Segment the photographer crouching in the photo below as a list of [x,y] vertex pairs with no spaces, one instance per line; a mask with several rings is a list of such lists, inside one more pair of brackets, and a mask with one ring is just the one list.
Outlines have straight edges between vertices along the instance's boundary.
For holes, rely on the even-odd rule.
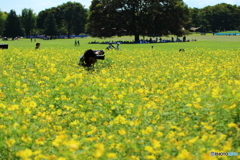
[[78,65],[86,67],[94,67],[94,65],[97,61],[97,59],[104,60],[105,58],[104,52],[105,53],[103,50],[96,50],[88,49],[90,50],[86,50],[82,56],[80,56],[79,64]]

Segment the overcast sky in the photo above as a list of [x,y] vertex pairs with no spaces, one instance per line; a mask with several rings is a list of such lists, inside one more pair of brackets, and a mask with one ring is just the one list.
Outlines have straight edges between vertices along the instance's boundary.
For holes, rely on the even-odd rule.
[[[39,13],[39,12],[48,8],[55,7],[69,1],[75,2],[79,2],[80,3],[87,8],[90,6],[91,2],[91,0],[74,0],[76,1],[68,0],[1,0],[0,5],[0,9],[1,11],[10,12],[11,9],[15,10],[18,15],[21,14],[22,9],[26,8],[29,9],[33,9],[34,13]],[[188,6],[192,8],[194,7],[198,8],[202,8],[210,5],[211,6],[222,3],[226,3],[240,6],[240,0],[183,0]]]

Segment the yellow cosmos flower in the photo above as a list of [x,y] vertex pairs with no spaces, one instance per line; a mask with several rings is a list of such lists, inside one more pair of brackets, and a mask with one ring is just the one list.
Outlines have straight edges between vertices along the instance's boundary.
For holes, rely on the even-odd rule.
[[172,139],[175,137],[176,133],[177,132],[171,131],[170,131],[167,136],[167,138]]
[[103,143],[97,143],[99,144],[95,144],[94,146],[96,149],[95,155],[93,155],[97,158],[99,158],[103,156],[105,149],[105,148]]
[[197,109],[201,109],[202,107],[199,103],[195,102],[194,101],[193,106]]
[[18,87],[20,87],[21,86],[21,82],[19,81],[17,81],[15,85]]
[[69,124],[72,125],[79,125],[80,121],[79,123],[79,120],[74,120],[74,121]]
[[2,74],[5,76],[9,75],[8,74],[6,70],[4,70]]
[[113,158],[111,159],[117,158],[117,154],[115,153],[107,153],[107,157],[109,158]]
[[210,152],[208,152],[203,154],[202,153],[201,159],[204,160],[218,160],[218,157],[216,156],[210,156]]
[[118,130],[118,133],[121,135],[125,135],[126,133],[127,132],[123,129],[119,129],[121,130]]
[[188,107],[192,107],[192,104],[187,104],[186,106]]
[[191,160],[193,159],[193,155],[188,151],[185,149],[183,149],[178,155],[177,157],[178,159]]
[[6,96],[0,89],[0,98],[5,98]]
[[229,109],[235,109],[237,105],[235,104],[234,104],[230,106]]
[[231,140],[226,142],[225,143],[223,146],[223,150],[224,152],[228,152],[232,150],[232,144]]
[[150,160],[156,160],[156,157],[153,155],[148,155],[144,157],[145,159]]
[[185,121],[189,121],[190,119],[191,118],[187,117],[183,120]]
[[33,152],[33,155],[39,155],[43,152],[41,150],[37,150]]
[[169,127],[172,129],[176,129],[177,131],[181,131],[182,129],[180,127],[174,126]]
[[120,115],[119,115],[114,119],[114,123],[119,124],[117,123],[122,124],[126,124],[127,122],[124,116]]
[[139,160],[141,159],[137,156],[132,156],[131,155],[130,160]]
[[146,146],[145,145],[144,150],[150,153],[153,153],[154,152],[154,148],[150,146]]
[[[5,125],[0,125],[0,129],[8,128],[5,126]],[[0,117],[1,117],[1,116],[0,115]]]
[[217,87],[213,89],[212,92],[212,97],[215,98],[219,98],[220,94],[220,89],[221,88]]
[[131,114],[132,113],[130,109],[127,109],[126,112],[127,114]]
[[207,124],[208,123],[201,122],[201,123],[204,127],[205,128],[208,130],[213,130],[213,127]]
[[98,121],[97,120],[97,118],[96,117],[92,117],[90,120],[94,122]]
[[232,122],[228,124],[228,127],[231,128],[236,128],[237,130],[238,126],[238,125]]
[[20,157],[24,159],[26,159],[32,156],[33,154],[32,150],[28,149],[24,149],[26,150],[21,150],[17,152],[16,151],[16,156]]
[[2,103],[0,103],[0,109],[5,109],[6,107],[7,106]]
[[43,137],[41,137],[35,140],[35,142],[36,144],[43,145],[45,144],[45,138]]
[[26,103],[26,106],[32,108],[36,108],[37,107],[37,103],[34,101],[30,101]]
[[25,135],[21,137],[21,140],[26,143],[28,143],[32,141],[32,138],[27,135]]
[[143,134],[147,134],[147,135],[154,131],[152,127],[146,127],[146,129],[145,130],[141,130],[141,131]]
[[6,141],[6,143],[9,148],[14,144],[15,144],[16,141],[14,139],[10,139]]
[[73,152],[74,151],[78,150],[80,145],[80,142],[73,140],[71,140],[66,142],[65,141],[65,145],[69,148],[69,150]]
[[30,109],[31,108],[25,108],[24,111],[25,114],[29,114],[30,115],[32,113]]
[[201,102],[201,98],[197,98],[196,101],[196,102],[200,103],[198,102]]
[[[13,111],[19,109],[19,105],[9,105],[8,109],[9,111]],[[1,107],[0,106],[0,108],[1,108]]]
[[68,136],[63,134],[61,135],[55,136],[57,137],[53,140],[52,145],[56,147],[60,146],[66,139]]
[[197,136],[194,138],[189,140],[188,142],[191,144],[195,143],[199,138],[199,136]]

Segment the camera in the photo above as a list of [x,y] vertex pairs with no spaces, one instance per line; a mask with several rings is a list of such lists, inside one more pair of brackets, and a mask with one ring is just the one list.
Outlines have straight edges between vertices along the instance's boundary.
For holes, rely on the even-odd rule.
[[95,58],[97,59],[104,60],[105,59],[105,55],[96,55]]
[[0,44],[0,49],[8,49],[8,44]]

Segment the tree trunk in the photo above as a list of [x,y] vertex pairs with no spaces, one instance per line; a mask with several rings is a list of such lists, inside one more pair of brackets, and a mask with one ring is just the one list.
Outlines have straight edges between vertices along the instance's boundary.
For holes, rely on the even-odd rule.
[[135,43],[139,43],[139,39],[140,41],[139,36],[138,34],[137,34],[133,35],[135,36]]
[[68,40],[70,37],[71,29],[70,22],[68,22],[67,25],[67,30],[68,34],[67,32],[68,36]]

